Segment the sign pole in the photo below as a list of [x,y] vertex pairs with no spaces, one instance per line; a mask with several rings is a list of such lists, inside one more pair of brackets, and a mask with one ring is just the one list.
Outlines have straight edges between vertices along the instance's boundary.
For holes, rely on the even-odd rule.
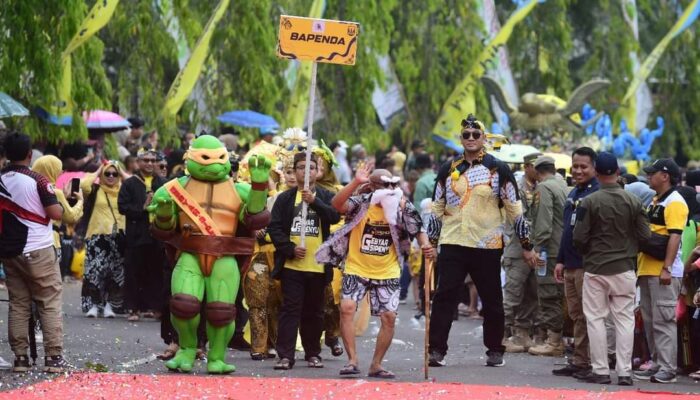
[[[304,190],[309,190],[310,165],[311,157],[311,146],[313,135],[313,125],[314,119],[315,97],[316,87],[317,65],[316,61],[312,63],[310,90],[309,101],[307,129],[307,135],[306,158],[304,176]],[[302,212],[300,228],[300,246],[305,248],[305,234],[308,210],[308,204],[302,201]]]

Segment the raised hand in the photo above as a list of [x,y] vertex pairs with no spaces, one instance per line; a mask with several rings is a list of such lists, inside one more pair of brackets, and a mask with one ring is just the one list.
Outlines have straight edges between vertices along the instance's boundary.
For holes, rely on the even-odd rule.
[[369,182],[369,178],[371,173],[373,169],[373,165],[370,163],[364,163],[359,166],[355,174],[355,181],[359,184],[364,184]]
[[265,156],[261,155],[254,155],[249,158],[248,163],[249,170],[252,182],[259,183],[267,183],[269,178],[269,174],[271,169],[272,163]]

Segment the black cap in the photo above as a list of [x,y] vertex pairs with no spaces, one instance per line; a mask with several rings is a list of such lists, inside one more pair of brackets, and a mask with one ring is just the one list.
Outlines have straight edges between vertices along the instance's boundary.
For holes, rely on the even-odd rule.
[[648,174],[652,174],[658,172],[663,172],[668,173],[671,177],[676,179],[680,178],[681,174],[679,166],[675,163],[673,159],[669,158],[662,159],[658,159],[652,164],[643,168],[644,172]]
[[132,117],[127,119],[131,126],[131,128],[135,129],[143,127],[145,125],[145,121],[143,119],[136,117]]
[[617,158],[612,153],[608,152],[600,152],[597,157],[596,162],[595,169],[598,174],[607,176],[614,175],[619,169]]

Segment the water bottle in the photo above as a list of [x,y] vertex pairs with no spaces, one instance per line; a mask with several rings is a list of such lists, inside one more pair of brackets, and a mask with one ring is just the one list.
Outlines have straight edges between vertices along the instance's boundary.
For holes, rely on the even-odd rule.
[[539,265],[537,271],[537,275],[542,277],[546,276],[547,272],[547,253],[546,249],[541,249],[539,257],[540,257],[540,261],[544,263],[540,267]]

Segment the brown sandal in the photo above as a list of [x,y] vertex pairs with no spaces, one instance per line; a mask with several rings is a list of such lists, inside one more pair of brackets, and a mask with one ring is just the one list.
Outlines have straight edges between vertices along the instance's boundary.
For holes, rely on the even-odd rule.
[[127,317],[127,321],[132,322],[136,322],[140,320],[140,317],[138,313],[132,313]]
[[170,345],[163,353],[157,356],[157,359],[164,361],[166,361],[172,359],[176,354],[179,348],[179,346],[175,345]]

